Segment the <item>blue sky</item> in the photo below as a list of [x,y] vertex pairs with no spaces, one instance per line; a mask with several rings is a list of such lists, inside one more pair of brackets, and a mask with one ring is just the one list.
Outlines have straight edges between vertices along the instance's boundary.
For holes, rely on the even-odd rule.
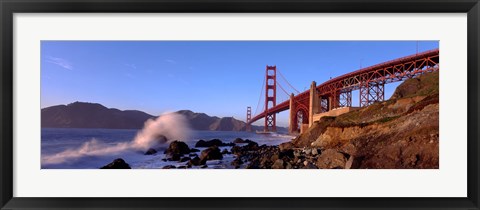
[[[66,104],[78,101],[99,103],[112,108],[141,110],[153,115],[158,115],[164,112],[185,109],[221,117],[233,116],[238,119],[245,120],[247,106],[251,106],[254,113],[262,111],[264,100],[257,108],[266,65],[274,65],[298,91],[306,90],[313,80],[319,84],[329,79],[358,69],[400,57],[415,54],[418,46],[418,52],[438,48],[438,41],[260,41],[42,41],[41,46],[41,108],[61,104]],[[288,126],[288,111],[277,116],[277,125]],[[288,99],[287,95],[277,87],[277,103]],[[386,85],[386,98],[390,97],[398,83]],[[277,79],[288,92],[293,92],[278,74]],[[353,104],[358,105],[358,90],[353,95]]]

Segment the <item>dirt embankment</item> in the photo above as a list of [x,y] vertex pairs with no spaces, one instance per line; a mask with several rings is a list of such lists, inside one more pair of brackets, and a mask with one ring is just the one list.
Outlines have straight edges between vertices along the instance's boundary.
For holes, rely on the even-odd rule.
[[439,97],[438,72],[423,75],[417,78],[408,79],[398,86],[390,100],[379,103],[335,117],[325,117],[317,122],[303,134],[292,141],[293,147],[308,147],[320,149],[321,153],[317,161],[317,166],[323,168],[439,168]]

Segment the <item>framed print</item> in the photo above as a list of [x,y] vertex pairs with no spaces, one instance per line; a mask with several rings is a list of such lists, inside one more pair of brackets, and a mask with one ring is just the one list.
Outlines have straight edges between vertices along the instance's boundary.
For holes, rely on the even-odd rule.
[[156,1],[1,1],[2,12],[1,155],[1,209],[50,209],[55,208],[124,209],[275,209],[365,209],[376,208],[409,209],[478,209],[478,46],[478,1],[340,1],[336,2],[316,1]]

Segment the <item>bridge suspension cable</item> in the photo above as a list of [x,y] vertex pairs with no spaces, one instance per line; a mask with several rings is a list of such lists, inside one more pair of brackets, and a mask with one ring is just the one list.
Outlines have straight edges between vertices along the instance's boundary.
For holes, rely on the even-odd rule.
[[263,95],[264,88],[266,77],[267,76],[264,76],[263,83],[262,83],[260,95],[257,106],[255,110],[255,115],[257,115],[258,108],[260,105],[261,100]]
[[300,93],[297,89],[292,86],[279,70],[277,70],[282,78],[284,79],[282,80],[286,80],[285,81],[291,88],[297,92],[297,94]]
[[289,96],[289,93],[283,88],[281,84],[277,81],[277,84],[284,93],[288,96]]

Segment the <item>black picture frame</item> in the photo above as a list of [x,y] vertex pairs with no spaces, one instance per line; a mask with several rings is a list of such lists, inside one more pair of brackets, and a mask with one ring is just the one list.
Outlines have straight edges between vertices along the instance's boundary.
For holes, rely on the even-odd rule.
[[[0,209],[168,209],[375,209],[479,209],[479,148],[478,139],[480,130],[478,125],[479,89],[479,21],[480,6],[478,0],[411,0],[407,1],[393,0],[339,0],[335,1],[327,0],[259,0],[253,1],[243,0],[111,0],[0,0],[1,14],[1,53],[0,60],[1,68],[0,115],[1,120],[0,169]],[[466,198],[278,198],[40,198],[13,197],[13,140],[13,112],[14,108],[13,99],[13,13],[117,13],[149,13],[157,12],[168,13],[198,13],[207,12],[248,13],[252,12],[281,13],[285,12],[290,13],[352,13],[467,13],[468,23],[468,155],[468,185]]]

